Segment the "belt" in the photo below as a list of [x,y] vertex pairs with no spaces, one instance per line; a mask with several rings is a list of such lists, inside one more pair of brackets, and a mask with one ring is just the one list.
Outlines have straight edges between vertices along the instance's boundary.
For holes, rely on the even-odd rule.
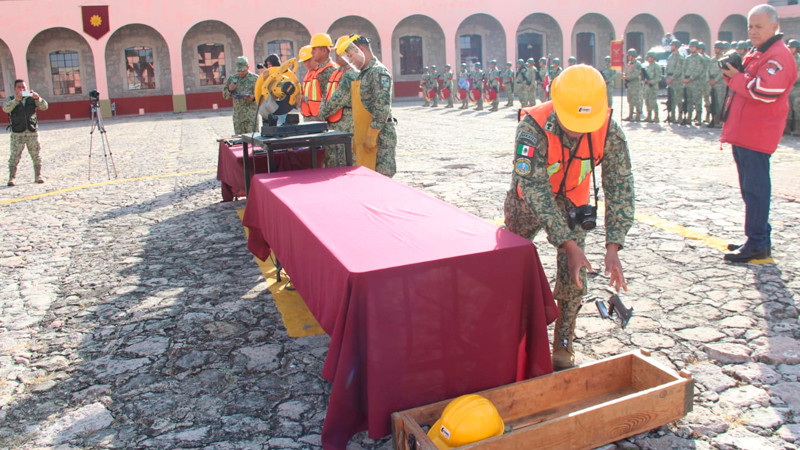
[[671,76],[674,74],[672,73],[667,73],[667,76]]

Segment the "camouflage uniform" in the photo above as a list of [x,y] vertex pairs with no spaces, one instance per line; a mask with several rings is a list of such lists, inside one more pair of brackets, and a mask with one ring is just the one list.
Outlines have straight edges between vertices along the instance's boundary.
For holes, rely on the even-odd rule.
[[496,96],[492,101],[490,111],[497,111],[499,106],[499,100],[500,83],[498,80],[500,77],[500,71],[497,69],[495,60],[490,63],[490,68],[485,76],[487,86],[495,92]]
[[[711,115],[711,120],[709,123],[709,127],[719,127],[721,124],[721,116],[726,87],[722,72],[718,65],[719,57],[716,57],[711,60],[709,67],[709,83],[711,90],[711,97],[710,106],[712,106],[710,113]],[[721,48],[715,44],[715,48]],[[710,84],[714,83],[712,87]]]
[[515,76],[515,80],[514,91],[517,95],[519,99],[521,107],[527,107],[529,104],[527,96],[527,90],[525,89],[527,76],[529,77],[524,63],[521,59],[517,61],[517,70]]
[[[35,102],[35,108],[34,113],[31,115],[24,131],[18,132],[12,130],[10,137],[10,154],[8,163],[9,171],[9,179],[8,186],[14,186],[17,169],[24,148],[27,147],[30,156],[32,160],[34,172],[34,179],[38,184],[44,181],[41,175],[41,166],[42,164],[40,152],[41,148],[38,138],[38,120],[35,110],[43,111],[48,109],[48,103],[41,95],[37,101],[32,97],[22,97],[18,100],[12,95],[7,98],[2,108],[4,112],[11,114],[14,109],[18,107],[23,108],[31,102]],[[29,130],[32,125],[34,131]]]
[[512,68],[512,63],[508,62],[506,65],[506,69],[502,72],[501,76],[503,81],[505,92],[507,99],[506,106],[514,106],[514,86],[515,74]]
[[705,106],[706,116],[706,122],[710,122],[711,106],[711,87],[709,83],[711,66],[711,59],[705,52],[705,44],[701,42],[698,47],[703,50],[698,52],[704,63],[704,69],[701,78],[702,101]]
[[[459,75],[459,80],[463,79],[469,81],[471,78],[471,73],[466,70],[466,65],[462,63],[461,69]],[[462,104],[460,109],[468,109],[469,105],[469,86],[465,90],[465,94],[461,100]],[[457,86],[457,89],[461,89],[461,88]]]
[[692,111],[695,111],[695,123],[700,124],[702,117],[702,104],[703,86],[706,76],[706,68],[705,61],[699,53],[695,52],[686,59],[683,75],[684,82],[687,89],[686,94],[688,107],[687,116],[685,119],[686,124],[692,120]]
[[675,50],[670,54],[667,60],[666,70],[668,94],[670,105],[668,112],[667,122],[678,122],[678,115],[675,114],[676,108],[680,114],[681,105],[683,98],[683,86],[681,82],[683,75],[684,57],[677,51],[677,46]]
[[429,89],[432,89],[434,91],[434,95],[433,95],[431,107],[438,107],[438,99],[440,74],[436,69],[436,65],[431,66],[429,80]]
[[360,89],[361,101],[368,112],[373,116],[371,125],[372,129],[380,130],[378,137],[378,146],[375,171],[392,178],[396,172],[395,151],[397,140],[395,121],[391,114],[392,90],[392,78],[387,68],[373,56],[359,74],[357,79],[361,80]]
[[526,63],[526,70],[527,80],[523,87],[526,91],[527,105],[528,107],[533,106],[536,104],[537,91],[540,84],[537,80],[539,76],[539,72],[536,67],[534,59],[529,59]]
[[478,89],[480,92],[477,100],[476,101],[476,106],[475,110],[483,110],[484,81],[485,73],[481,70],[481,66],[479,63],[475,63],[475,69],[470,74],[471,83],[472,89]]
[[625,77],[627,92],[627,99],[629,106],[629,115],[623,120],[636,121],[641,120],[643,99],[642,98],[642,66],[636,59],[632,57],[626,66]]
[[547,75],[548,71],[547,66],[547,61],[545,57],[539,59],[539,67],[537,71],[537,75],[536,79],[537,83],[536,90],[536,99],[543,103],[548,100],[549,94],[545,89],[544,80]]
[[645,106],[647,110],[647,117],[644,122],[659,122],[659,114],[657,97],[659,84],[661,77],[661,69],[652,56],[648,55],[648,59],[652,59],[645,69],[645,73],[647,74],[648,80],[644,82],[644,94]]
[[453,100],[457,87],[455,81],[455,74],[451,71],[449,66],[446,66],[446,70],[442,75],[443,85],[443,89],[449,89],[450,93],[447,97],[447,103],[446,108],[450,108],[454,107]]
[[[540,229],[544,228],[549,242],[557,248],[557,271],[554,295],[560,310],[560,317],[556,320],[553,348],[565,348],[571,353],[576,318],[581,305],[581,299],[587,292],[586,273],[582,271],[583,288],[578,288],[570,279],[566,252],[559,247],[569,240],[574,240],[584,250],[586,232],[579,225],[570,230],[567,220],[568,199],[553,194],[548,172],[548,139],[544,132],[529,115],[525,115],[517,127],[514,149],[526,145],[535,149],[532,158],[515,154],[514,171],[504,205],[505,226],[511,231],[525,238],[532,240]],[[601,179],[605,200],[605,222],[606,244],[617,243],[622,249],[627,234],[634,221],[634,186],[629,152],[624,134],[620,127],[612,120],[609,125],[602,162]],[[544,128],[559,136],[563,145],[571,154],[576,150],[579,139],[571,139],[562,130],[553,111],[548,118]],[[518,162],[529,169],[527,174],[517,170]]]
[[605,81],[606,85],[608,104],[609,107],[612,107],[613,103],[613,92],[614,84],[616,77],[616,71],[611,68],[610,57],[606,57],[605,63],[605,67],[600,71]]
[[[351,83],[358,78],[358,72],[354,70],[348,65],[337,68],[336,71],[344,71],[336,89],[327,102],[323,100],[320,108],[319,117],[324,120],[337,111],[342,110],[342,115],[339,121],[335,122],[329,122],[329,128],[339,131],[353,133],[354,127],[352,108],[351,87]],[[324,162],[324,167],[339,167],[346,166],[345,146],[343,144],[326,146],[326,152]]]
[[[244,77],[240,77],[237,72],[229,76],[224,83],[223,88],[223,98],[228,99],[233,98],[233,116],[234,134],[239,135],[255,132],[257,128],[257,112],[258,106],[252,97],[247,97],[245,95],[254,96],[255,85],[258,79],[258,75],[249,71]],[[247,70],[247,64],[241,69],[241,62],[237,60],[237,69],[242,70]],[[229,91],[228,86],[232,83],[236,83],[235,91]],[[241,95],[245,97],[237,97]]]
[[426,107],[430,106],[430,100],[427,96],[430,88],[430,73],[429,69],[426,65],[423,69],[423,72],[420,83],[420,88],[423,94],[423,97],[425,101],[422,106]]

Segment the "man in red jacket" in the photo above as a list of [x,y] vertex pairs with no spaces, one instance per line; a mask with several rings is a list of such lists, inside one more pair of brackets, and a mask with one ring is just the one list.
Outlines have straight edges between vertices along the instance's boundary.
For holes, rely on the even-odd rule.
[[741,192],[745,205],[745,232],[747,239],[743,245],[729,245],[730,253],[725,254],[724,259],[730,262],[745,262],[769,257],[771,253],[769,215],[771,191],[770,168],[770,156],[776,149],[784,130],[789,109],[788,97],[797,77],[797,69],[790,51],[783,41],[780,33],[777,11],[771,5],[761,4],[751,9],[748,15],[748,34],[755,48],[745,55],[740,69],[729,63],[722,70],[731,93],[722,117],[726,117],[720,141],[732,144],[734,160],[737,166]]

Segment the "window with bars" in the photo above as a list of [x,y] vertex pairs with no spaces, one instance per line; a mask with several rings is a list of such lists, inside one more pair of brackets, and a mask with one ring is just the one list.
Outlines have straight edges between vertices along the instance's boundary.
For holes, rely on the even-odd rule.
[[207,43],[198,46],[200,77],[200,86],[219,85],[223,84],[226,77],[224,45],[222,44]]
[[51,77],[52,81],[54,95],[69,95],[82,93],[82,86],[80,72],[80,67],[78,53],[74,51],[57,51],[50,54]]
[[422,38],[419,36],[402,36],[399,41],[401,73],[403,75],[422,74],[423,61],[422,44]]
[[133,47],[125,49],[125,57],[128,87],[129,90],[156,89],[156,84],[154,66],[153,53],[152,49],[145,47]]
[[277,54],[280,58],[281,63],[285,62],[285,61],[294,57],[293,42],[289,40],[275,40],[267,42],[267,54]]

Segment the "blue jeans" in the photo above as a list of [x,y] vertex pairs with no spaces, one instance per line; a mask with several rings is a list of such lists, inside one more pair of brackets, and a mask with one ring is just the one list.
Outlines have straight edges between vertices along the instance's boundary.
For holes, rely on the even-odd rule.
[[771,193],[770,164],[770,155],[765,153],[755,151],[733,145],[733,156],[737,166],[741,193],[745,206],[745,233],[747,237],[746,247],[759,250],[771,247],[769,216]]

